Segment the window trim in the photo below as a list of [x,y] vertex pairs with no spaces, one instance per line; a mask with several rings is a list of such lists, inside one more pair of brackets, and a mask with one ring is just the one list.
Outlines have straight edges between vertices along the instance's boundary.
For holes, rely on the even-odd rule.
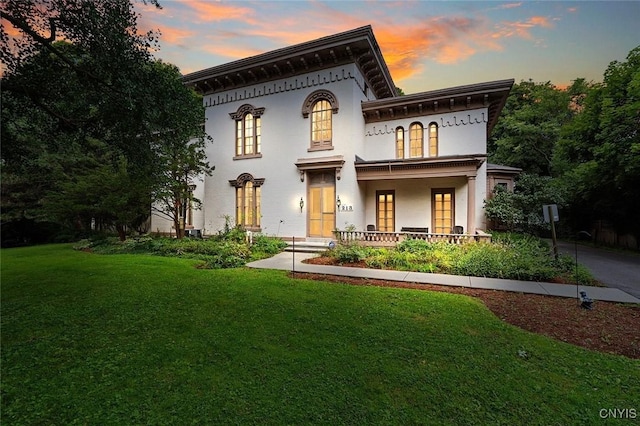
[[442,233],[437,231],[438,227],[436,225],[436,201],[435,199],[437,194],[451,194],[451,227],[449,232],[441,232],[444,233],[451,233],[455,224],[455,208],[456,188],[432,188],[431,201],[431,211],[432,215],[431,219],[432,225],[432,233]]
[[[239,107],[237,111],[229,114],[234,121],[235,125],[234,132],[234,160],[253,158],[262,158],[261,147],[261,118],[266,108],[257,108],[250,104],[245,104]],[[252,128],[253,135],[251,136],[253,139],[252,147],[254,152],[246,154],[246,130],[245,121],[248,114],[251,114],[253,119]],[[241,126],[241,131],[239,131],[239,126]],[[237,152],[240,147],[241,152]]]
[[[308,95],[304,102],[303,101],[302,114],[303,118],[310,118],[310,144],[307,152],[329,150],[333,150],[333,131],[334,123],[332,115],[337,114],[339,109],[339,106],[337,98],[331,91],[321,89],[323,90],[317,90]],[[316,105],[322,101],[327,101],[329,108],[322,111],[331,111],[331,114],[329,115],[331,136],[329,140],[323,140],[315,143],[313,139],[314,128],[314,110]]]
[[[424,126],[419,122],[413,122],[409,127],[409,158],[424,158]],[[413,147],[413,142],[418,140],[419,144],[419,153],[416,155],[412,155]],[[412,134],[414,128],[420,128],[420,139],[414,139]]]
[[[257,231],[261,231],[261,188],[265,180],[264,178],[254,178],[250,173],[243,173],[234,180],[229,180],[230,185],[235,188],[235,216],[236,224],[246,230]],[[254,219],[253,223],[247,224],[240,220],[239,211],[244,212],[245,208],[244,200],[246,199],[246,184],[250,182],[252,184],[253,192],[253,205],[255,210],[253,215]],[[242,200],[242,205],[238,206],[238,199]]]
[[[404,159],[405,157],[405,132],[403,127],[402,126],[398,126],[395,131],[395,149],[396,159]],[[399,138],[399,137],[399,133],[401,133],[403,137]],[[402,146],[400,148],[400,142]]]
[[[439,128],[437,122],[431,122],[428,126],[428,147],[429,157],[438,157],[439,147]],[[432,137],[431,129],[435,128],[435,137]],[[435,143],[431,143],[435,141]]]
[[[396,199],[395,190],[376,190],[376,196],[375,200],[376,206],[376,231],[395,232],[396,213],[395,215]],[[380,211],[379,198],[381,195],[385,195],[385,200],[388,195],[392,195],[392,199],[391,204],[392,208],[391,211],[392,219],[392,223],[391,230],[382,230],[387,227],[380,227]],[[386,200],[385,203],[389,203]]]

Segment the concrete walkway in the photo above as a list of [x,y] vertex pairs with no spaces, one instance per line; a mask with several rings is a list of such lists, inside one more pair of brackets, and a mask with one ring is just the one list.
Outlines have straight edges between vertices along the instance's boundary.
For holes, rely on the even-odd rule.
[[577,298],[577,291],[586,291],[587,296],[595,300],[615,302],[640,304],[640,299],[618,289],[587,286],[580,286],[559,284],[487,278],[412,272],[347,267],[305,264],[303,260],[316,256],[316,254],[308,253],[295,253],[295,261],[293,252],[283,252],[273,257],[249,263],[247,266],[252,268],[281,270],[351,277],[429,284],[509,291],[573,298]]

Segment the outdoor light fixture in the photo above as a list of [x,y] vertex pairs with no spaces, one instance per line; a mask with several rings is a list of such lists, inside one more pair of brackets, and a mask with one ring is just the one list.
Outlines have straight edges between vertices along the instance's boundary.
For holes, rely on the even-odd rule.
[[341,202],[339,195],[338,194],[336,202],[338,209],[339,209],[342,203]]
[[301,196],[299,204],[300,208],[300,212],[302,213],[304,205],[304,201],[302,197]]

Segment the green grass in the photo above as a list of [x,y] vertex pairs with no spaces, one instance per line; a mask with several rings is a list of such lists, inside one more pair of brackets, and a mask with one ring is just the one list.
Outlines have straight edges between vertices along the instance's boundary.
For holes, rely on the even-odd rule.
[[98,255],[71,250],[70,244],[2,250],[2,383],[2,424],[413,424],[601,424],[599,409],[640,409],[640,362],[616,356],[600,354],[525,332],[500,321],[477,300],[457,295],[411,290],[341,285],[288,278],[284,272],[243,269],[196,270],[194,260],[143,255]]

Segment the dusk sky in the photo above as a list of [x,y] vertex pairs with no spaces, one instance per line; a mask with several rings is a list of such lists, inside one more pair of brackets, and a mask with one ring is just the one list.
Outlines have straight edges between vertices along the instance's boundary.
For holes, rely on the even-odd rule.
[[137,8],[141,14],[140,29],[159,29],[161,33],[161,49],[155,56],[178,66],[184,74],[370,24],[396,84],[408,94],[454,86],[509,78],[551,83],[563,87],[579,76],[591,81],[600,81],[610,61],[624,61],[629,51],[640,45],[640,1],[555,2],[413,1],[259,1],[161,0],[162,10],[138,4]]

